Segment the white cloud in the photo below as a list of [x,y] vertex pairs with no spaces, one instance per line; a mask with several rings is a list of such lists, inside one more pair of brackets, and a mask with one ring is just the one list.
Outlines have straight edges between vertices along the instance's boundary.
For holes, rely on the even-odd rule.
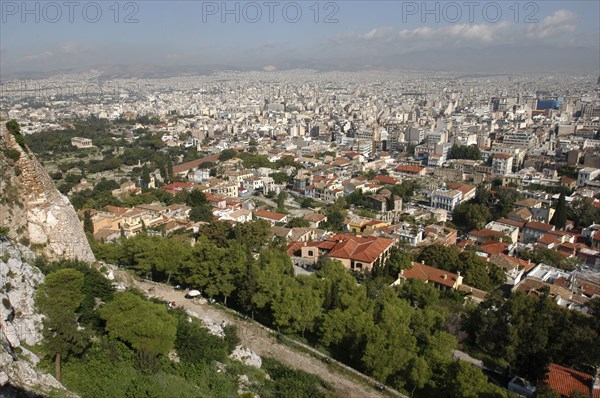
[[31,61],[45,59],[49,58],[53,56],[53,53],[50,51],[43,51],[42,53],[36,54],[27,55],[23,57],[23,60],[27,61]]
[[59,50],[63,54],[76,54],[82,52],[86,50],[85,46],[81,45],[80,43],[74,42],[70,42],[61,46]]
[[574,12],[565,9],[561,9],[554,12],[553,14],[546,17],[539,23],[529,25],[527,31],[527,37],[535,39],[543,39],[558,35],[559,34],[576,31],[579,18]]

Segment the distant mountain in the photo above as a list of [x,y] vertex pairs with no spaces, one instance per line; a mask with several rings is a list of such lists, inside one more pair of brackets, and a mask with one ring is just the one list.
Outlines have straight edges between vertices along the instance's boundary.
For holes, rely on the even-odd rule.
[[50,78],[57,75],[66,74],[99,73],[99,78],[102,80],[125,79],[138,78],[142,79],[165,78],[184,75],[208,75],[218,71],[229,70],[241,71],[252,70],[251,68],[244,68],[228,65],[195,65],[173,66],[165,66],[134,64],[108,64],[89,67],[56,70],[47,72],[31,71],[26,71],[8,74],[0,76],[1,80],[22,79],[39,79]]
[[[596,48],[576,47],[561,48],[549,45],[527,46],[498,45],[484,48],[472,48],[429,50],[420,50],[403,53],[392,46],[385,53],[375,57],[362,57],[353,53],[343,58],[327,59],[294,58],[272,64],[274,70],[278,71],[307,69],[325,72],[338,71],[360,71],[393,69],[431,71],[461,72],[466,74],[477,73],[493,74],[502,73],[533,73],[546,72],[597,73],[600,69],[600,50]],[[264,65],[241,66],[220,64],[196,65],[166,66],[135,64],[109,64],[90,67],[58,70],[49,72],[39,72],[31,71],[0,75],[0,80],[19,79],[37,79],[48,78],[61,74],[77,74],[91,72],[99,73],[101,80],[140,78],[145,79],[156,79],[187,75],[208,75],[221,71],[263,71]]]

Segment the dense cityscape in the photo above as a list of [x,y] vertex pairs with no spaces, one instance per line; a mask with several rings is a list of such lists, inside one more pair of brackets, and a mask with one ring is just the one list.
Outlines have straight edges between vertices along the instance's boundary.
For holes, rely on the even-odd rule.
[[[581,2],[548,4],[483,2],[483,14],[472,20],[449,21],[448,11],[471,3],[446,2],[386,4],[284,3],[281,21],[247,19],[260,3],[212,2],[182,5],[85,2],[83,21],[60,21],[42,44],[34,34],[48,24],[50,4],[0,3],[2,39],[0,89],[0,397],[106,397],[373,398],[392,397],[479,398],[600,398],[600,65],[591,60],[598,51],[596,5]],[[203,37],[198,48],[189,30],[198,23],[199,32],[215,31],[214,42]],[[266,26],[278,32],[259,48],[252,42]],[[65,43],[59,39],[81,27],[81,39]],[[97,26],[89,22],[91,6],[99,10]],[[164,13],[164,26],[157,30],[152,22]],[[497,22],[487,12],[495,3],[499,12]],[[185,13],[203,11],[198,22]],[[27,22],[32,15],[42,20],[39,26]],[[107,43],[99,44],[99,31],[107,34]],[[295,6],[297,21],[287,12]]]

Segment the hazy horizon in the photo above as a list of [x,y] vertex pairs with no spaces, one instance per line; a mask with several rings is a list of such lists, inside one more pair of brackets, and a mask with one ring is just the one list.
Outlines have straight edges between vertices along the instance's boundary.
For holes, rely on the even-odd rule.
[[107,65],[146,65],[158,68],[203,67],[261,70],[313,69],[322,70],[419,69],[476,73],[563,72],[600,74],[600,3],[592,1],[483,2],[392,2],[388,1],[288,2],[125,1],[121,2],[27,2],[3,1],[0,5],[0,74],[5,77],[17,74],[91,68]]

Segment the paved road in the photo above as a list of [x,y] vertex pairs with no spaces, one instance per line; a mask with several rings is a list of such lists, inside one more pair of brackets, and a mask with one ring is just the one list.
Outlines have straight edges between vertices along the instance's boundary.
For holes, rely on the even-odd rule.
[[236,325],[242,344],[255,352],[260,356],[271,357],[292,368],[298,369],[319,376],[334,387],[336,397],[345,398],[380,398],[392,396],[397,397],[403,397],[389,390],[382,392],[378,391],[374,388],[375,382],[364,382],[370,385],[364,384],[344,376],[334,371],[322,361],[308,354],[300,352],[278,342],[268,329],[253,321],[240,319],[215,305],[203,304],[196,300],[184,299],[185,292],[175,290],[169,286],[152,282],[143,282],[122,271],[116,271],[115,276],[130,286],[134,286],[151,296],[157,297],[168,302],[174,302],[178,305],[195,312],[202,318],[206,317],[218,323],[225,322]]

